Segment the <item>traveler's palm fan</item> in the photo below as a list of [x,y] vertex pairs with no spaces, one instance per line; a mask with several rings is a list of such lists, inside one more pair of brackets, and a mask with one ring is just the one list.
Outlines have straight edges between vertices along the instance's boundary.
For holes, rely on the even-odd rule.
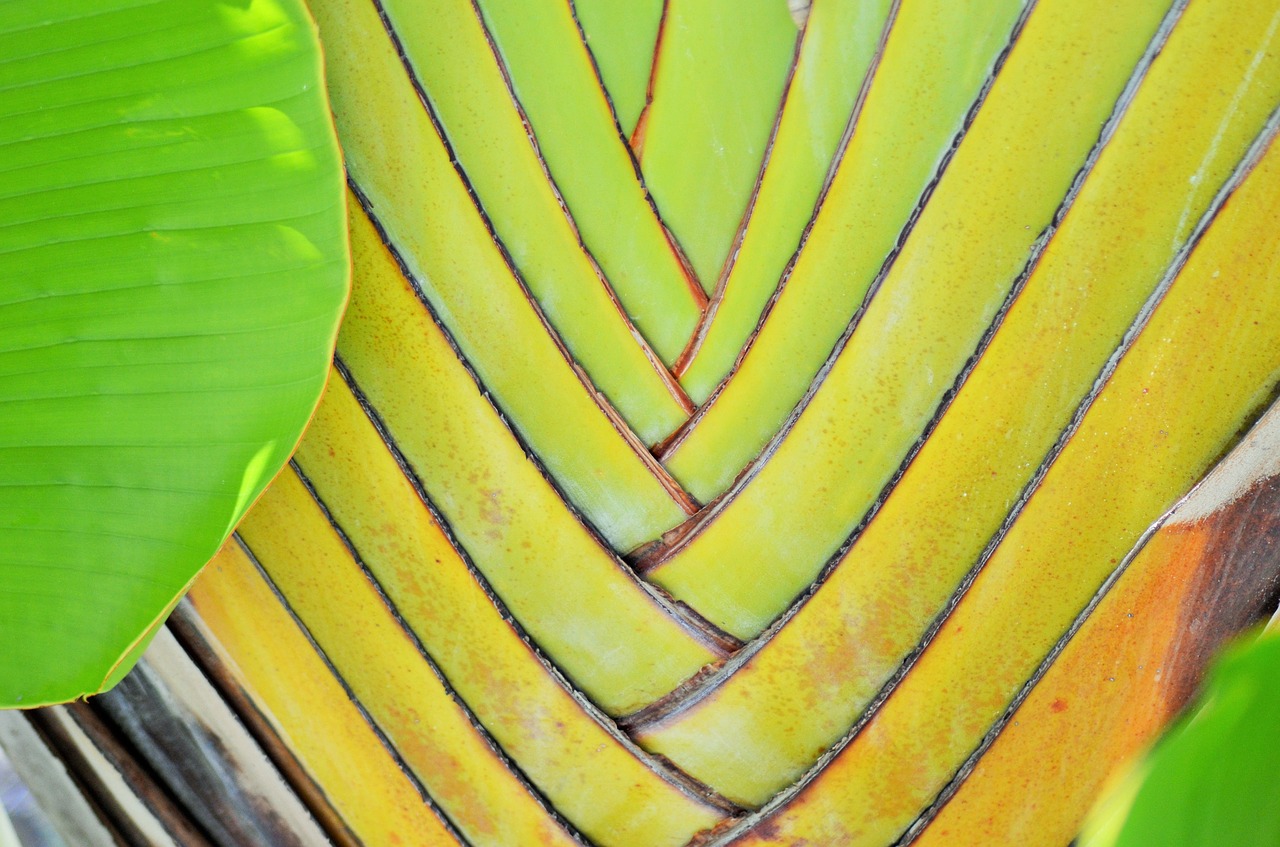
[[[1280,379],[1280,3],[1270,0],[817,0],[802,11],[768,0],[313,0],[348,177],[354,287],[325,396],[297,453],[180,606],[171,640],[114,694],[35,721],[48,745],[136,753],[162,775],[176,768],[175,748],[185,715],[204,710],[187,654],[209,675],[333,840],[351,845],[1066,845],[1105,779],[1186,703],[1212,650],[1268,606],[1280,567],[1272,546],[1280,415],[1263,416]],[[235,809],[275,835],[227,836],[221,843],[305,843],[313,830],[261,811],[271,792],[230,766],[218,790],[258,799]],[[196,815],[198,838],[220,841],[217,806]]]

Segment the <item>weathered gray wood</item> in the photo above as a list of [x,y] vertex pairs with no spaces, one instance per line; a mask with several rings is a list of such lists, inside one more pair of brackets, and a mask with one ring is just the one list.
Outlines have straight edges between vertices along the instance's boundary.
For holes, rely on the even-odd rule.
[[0,711],[0,743],[18,775],[28,787],[40,808],[45,812],[54,828],[67,844],[79,847],[122,847],[122,843],[108,828],[99,813],[86,798],[65,765],[30,723],[26,713],[18,711]]
[[92,700],[136,749],[139,755],[218,847],[320,847],[332,844],[298,796],[217,691],[167,630],[162,631],[134,670],[115,689]]

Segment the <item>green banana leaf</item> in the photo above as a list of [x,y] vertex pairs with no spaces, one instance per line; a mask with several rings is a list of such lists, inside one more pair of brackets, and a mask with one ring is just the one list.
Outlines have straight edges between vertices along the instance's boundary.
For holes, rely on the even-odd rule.
[[1172,847],[1208,847],[1222,844],[1262,847],[1280,842],[1280,791],[1274,778],[1274,757],[1280,746],[1277,728],[1280,723],[1280,643],[1271,635],[1252,642],[1236,644],[1216,662],[1198,705],[1115,787],[1091,816],[1079,847],[1140,847],[1157,844]]
[[90,694],[110,685],[129,669],[179,596],[291,453],[321,390],[349,280],[340,161],[327,107],[315,30],[301,3],[279,0],[245,2],[60,0],[6,3],[0,9],[0,426],[0,705],[31,707]]

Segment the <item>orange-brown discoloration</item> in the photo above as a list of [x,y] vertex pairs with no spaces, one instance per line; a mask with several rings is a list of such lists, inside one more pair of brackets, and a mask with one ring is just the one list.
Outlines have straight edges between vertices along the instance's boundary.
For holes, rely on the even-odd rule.
[[[1178,498],[1205,474],[1272,394],[1280,376],[1280,300],[1274,296],[1280,240],[1273,225],[1280,196],[1280,149],[1272,144],[1214,221],[1022,511],[942,629],[868,724],[819,774],[774,814],[782,832],[851,845],[883,844],[900,836],[950,781],[1112,573],[1116,563]],[[1205,14],[1199,24],[1246,27],[1246,23]],[[1256,9],[1270,19],[1277,12],[1261,2]],[[763,843],[747,834],[740,843]],[[1175,54],[1173,40],[1161,58]],[[1211,8],[1194,4],[1187,14]]]
[[1268,607],[1280,568],[1280,524],[1280,479],[1271,479],[1252,494],[1205,521],[1191,525],[1168,525],[1156,534],[1039,683],[957,793],[916,841],[917,847],[967,843],[1062,845],[1072,838],[1102,785],[1121,763],[1144,747],[1189,700],[1213,651]]

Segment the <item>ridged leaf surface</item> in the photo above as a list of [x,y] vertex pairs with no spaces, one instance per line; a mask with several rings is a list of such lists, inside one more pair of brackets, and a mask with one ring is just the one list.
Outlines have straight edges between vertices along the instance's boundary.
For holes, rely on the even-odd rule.
[[128,670],[153,628],[289,456],[322,389],[348,281],[339,154],[324,96],[318,42],[304,6],[288,0],[226,1],[6,2],[0,11],[0,428],[0,706],[33,706],[97,692]]

